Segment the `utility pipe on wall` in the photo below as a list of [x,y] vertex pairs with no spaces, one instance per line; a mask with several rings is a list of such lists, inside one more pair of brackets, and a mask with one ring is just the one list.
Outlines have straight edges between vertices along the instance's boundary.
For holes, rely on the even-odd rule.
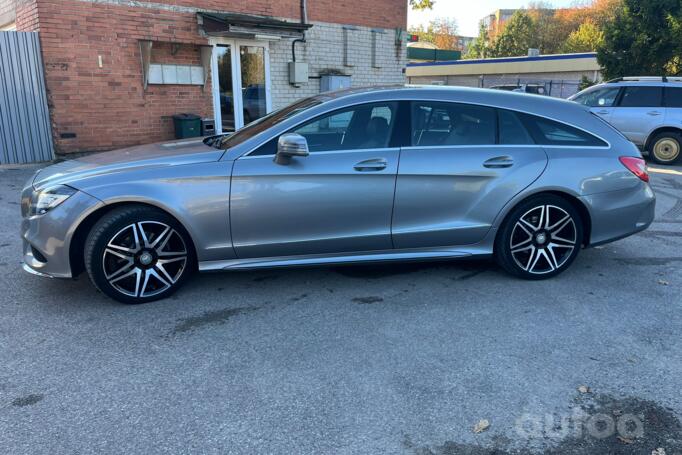
[[[300,8],[301,24],[307,24],[307,0],[300,0]],[[303,37],[298,39],[293,40],[292,45],[292,58],[293,62],[296,62],[296,57],[295,46],[297,42],[306,43],[305,31],[302,31]]]

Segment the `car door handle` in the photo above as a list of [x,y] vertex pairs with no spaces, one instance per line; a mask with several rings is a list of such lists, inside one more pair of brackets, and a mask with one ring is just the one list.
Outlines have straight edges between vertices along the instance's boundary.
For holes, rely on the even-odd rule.
[[514,163],[512,158],[509,156],[499,156],[486,160],[482,165],[487,168],[507,168],[513,166]]
[[658,116],[663,114],[659,111],[650,111],[646,113],[648,114],[646,115],[653,116]]
[[354,169],[361,172],[378,171],[385,169],[387,166],[387,161],[381,157],[376,159],[370,159],[359,162],[354,165]]
[[595,112],[600,115],[605,115],[609,114],[609,111],[605,110],[602,110]]

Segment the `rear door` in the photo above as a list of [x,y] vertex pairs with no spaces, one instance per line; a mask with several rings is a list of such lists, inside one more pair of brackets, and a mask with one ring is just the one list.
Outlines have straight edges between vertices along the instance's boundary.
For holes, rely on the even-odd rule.
[[665,118],[665,125],[675,125],[680,128],[682,128],[682,87],[678,86],[666,86],[664,90]]
[[411,144],[402,148],[396,188],[392,233],[395,248],[418,248],[472,244],[482,240],[489,230],[495,218],[507,202],[536,179],[546,167],[547,157],[542,147],[536,145],[516,114],[509,111],[474,105],[432,101],[413,101],[411,105]]
[[611,116],[610,123],[622,133],[631,141],[642,148],[647,138],[652,131],[663,124],[665,117],[665,112],[663,106],[663,86],[627,86],[624,87],[617,106]]

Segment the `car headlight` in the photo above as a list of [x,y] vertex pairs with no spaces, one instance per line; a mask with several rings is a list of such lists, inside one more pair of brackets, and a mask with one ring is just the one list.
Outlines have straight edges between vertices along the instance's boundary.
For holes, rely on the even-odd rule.
[[58,206],[70,197],[77,192],[77,190],[68,186],[61,185],[45,188],[34,195],[34,199],[31,205],[31,213],[35,215],[41,215]]

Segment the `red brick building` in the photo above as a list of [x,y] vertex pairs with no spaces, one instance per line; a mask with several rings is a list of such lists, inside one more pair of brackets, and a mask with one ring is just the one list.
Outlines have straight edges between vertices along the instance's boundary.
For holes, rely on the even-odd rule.
[[[161,0],[157,2],[142,0],[0,0],[0,30],[37,31],[40,36],[48,99],[56,151],[62,153],[111,149],[136,144],[171,139],[173,135],[172,114],[190,112],[215,120],[217,130],[229,131],[299,98],[318,93],[330,84],[357,85],[404,83],[405,51],[403,39],[407,13],[407,0]],[[291,75],[292,45],[298,65]]]

